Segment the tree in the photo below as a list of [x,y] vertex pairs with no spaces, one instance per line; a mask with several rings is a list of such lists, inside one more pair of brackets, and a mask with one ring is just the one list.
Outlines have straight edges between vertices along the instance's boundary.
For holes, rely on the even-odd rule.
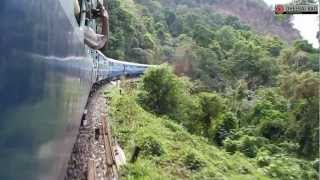
[[253,43],[255,42],[244,40],[235,42],[234,47],[231,51],[230,56],[223,65],[225,69],[227,74],[235,80],[240,79],[244,79],[248,81],[248,85],[249,89],[254,89],[260,85],[269,85],[273,83],[276,75],[277,75],[278,71],[276,64],[272,61],[275,60],[265,55],[267,54],[266,50],[261,47]]
[[267,36],[266,41],[264,46],[270,54],[271,56],[276,57],[280,55],[280,53],[284,46],[284,44],[279,38],[275,37],[268,37]]
[[288,117],[286,106],[286,101],[283,101],[283,96],[281,99],[281,96],[275,96],[279,99],[272,100],[267,96],[260,96],[257,101],[253,109],[253,111],[250,120],[250,124],[255,125],[261,125],[261,124],[270,122],[275,121],[280,122],[278,123],[286,122]]
[[299,153],[304,156],[309,158],[318,157],[319,155],[319,140],[318,142],[319,134],[319,94],[319,90],[320,80],[317,72],[308,71],[307,72],[297,73],[292,73],[280,76],[280,87],[283,94],[290,100],[291,108],[291,112],[294,118],[291,120],[290,125],[287,132],[288,136],[297,140],[300,146]]
[[140,48],[133,48],[128,52],[128,56],[130,56],[130,60],[131,60],[135,62],[147,64],[151,64],[153,61],[153,51],[151,50],[147,50]]
[[210,139],[211,137],[214,143],[215,142],[217,145],[222,146],[225,139],[232,135],[231,134],[232,130],[236,128],[237,126],[237,119],[235,115],[231,112],[228,112],[224,114],[217,119],[210,130],[209,135]]
[[317,73],[310,71],[306,71],[308,72],[299,73],[301,74],[297,73],[284,74],[280,76],[279,80],[281,89],[283,94],[288,98],[294,100],[305,99],[310,101],[314,98],[318,98],[319,89],[320,81],[319,77]]
[[220,42],[218,42],[215,40],[213,40],[209,45],[209,49],[216,53],[218,57],[219,62],[220,61],[224,59],[225,58],[225,54],[219,43]]
[[311,45],[307,40],[297,40],[299,41],[295,41],[294,46],[296,49],[305,51],[306,52],[313,53],[317,53],[317,50],[312,47],[312,43]]
[[143,45],[142,45],[144,49],[154,49],[155,47],[155,43],[153,39],[151,34],[150,33],[146,33],[143,37]]
[[208,47],[214,36],[213,32],[211,31],[207,28],[202,25],[197,25],[193,33],[193,37],[196,42],[201,46],[204,47]]
[[208,136],[209,130],[212,124],[212,121],[215,119],[223,112],[224,108],[224,103],[222,98],[218,95],[214,93],[207,93],[203,92],[203,93],[198,94],[199,101],[200,103],[200,107],[202,112],[201,114],[200,121],[202,122],[204,131],[205,132],[205,136]]
[[283,64],[283,69],[286,70],[285,68],[295,71],[299,72],[311,70],[319,72],[319,63],[318,58],[319,60],[319,54],[317,53],[312,53],[301,50],[301,48],[295,49],[297,48],[287,48],[282,51],[280,56],[279,59],[279,60],[282,66]]
[[193,72],[192,74],[194,79],[199,79],[205,83],[210,89],[220,90],[224,88],[224,84],[223,79],[221,72],[221,67],[219,63],[218,56],[215,52],[207,48],[204,48],[200,47],[194,50],[194,53],[195,51],[193,58]]
[[250,29],[249,26],[245,25],[240,22],[239,18],[238,18],[234,16],[227,16],[225,19],[225,24],[234,27],[232,28],[239,29],[248,30]]
[[176,113],[180,107],[183,99],[187,93],[187,88],[185,83],[176,76],[173,72],[172,68],[167,65],[162,65],[158,67],[152,67],[146,71],[142,79],[142,84],[141,86],[142,92],[140,95],[142,103],[144,107],[158,114],[162,115],[166,114],[174,118]]
[[222,48],[226,50],[228,50],[232,49],[237,37],[236,38],[236,33],[234,29],[230,26],[224,26],[216,32],[216,36],[215,36],[221,45]]

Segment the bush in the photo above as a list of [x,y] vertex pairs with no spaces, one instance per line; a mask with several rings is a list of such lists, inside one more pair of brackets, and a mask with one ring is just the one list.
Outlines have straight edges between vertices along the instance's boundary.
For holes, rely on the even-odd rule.
[[238,145],[237,141],[234,141],[228,138],[224,141],[224,147],[226,151],[232,154],[234,154],[238,149]]
[[190,154],[189,154],[185,157],[184,164],[186,165],[187,169],[192,170],[190,171],[195,171],[199,170],[204,166],[204,162],[198,157],[193,153]]
[[171,118],[175,119],[176,115],[180,109],[181,104],[185,97],[186,92],[186,88],[184,82],[177,77],[173,72],[172,68],[167,65],[163,65],[156,67],[152,67],[147,70],[142,78],[142,82],[141,89],[142,91],[140,95],[140,100],[144,107],[158,114],[163,115],[167,115]]
[[276,154],[284,152],[283,151],[283,149],[278,146],[274,144],[267,144],[262,147],[264,148],[270,152],[272,154]]
[[218,127],[214,129],[213,141],[219,146],[222,146],[223,144],[224,139],[228,137],[229,136],[229,132],[222,126],[218,126]]
[[151,34],[147,33],[148,34],[145,34],[143,38],[144,38],[143,41],[143,48],[146,49],[154,49],[155,45],[155,43],[153,39]]
[[283,149],[283,150],[289,154],[295,154],[297,153],[299,149],[299,145],[298,143],[288,142],[283,142],[278,145]]
[[209,136],[213,137],[213,141],[218,145],[221,146],[223,145],[223,141],[232,134],[232,130],[236,128],[237,122],[237,120],[234,114],[230,112],[228,112],[219,119],[216,121],[218,121],[213,127],[211,131]]
[[269,166],[264,168],[266,170],[266,174],[267,174],[273,178],[271,179],[278,179],[289,180],[294,179],[313,180],[318,179],[316,171],[313,170],[310,164],[305,161],[301,160],[295,160],[295,163],[293,163],[292,159],[289,158],[285,156],[277,156],[270,164]]
[[272,140],[277,140],[281,138],[284,134],[286,130],[285,126],[279,120],[275,120],[273,121],[267,121],[262,123],[259,128],[259,132],[262,136]]
[[231,139],[236,140],[234,139],[239,139],[245,135],[251,136],[255,136],[256,134],[256,127],[254,126],[250,126],[246,127],[242,127],[238,129],[235,131],[234,132],[232,135]]
[[256,139],[253,137],[247,136],[243,136],[245,137],[241,138],[240,145],[240,151],[245,155],[248,157],[252,158],[256,157],[257,151],[258,150],[256,144]]
[[258,148],[265,146],[264,145],[269,143],[270,142],[269,139],[268,139],[264,137],[257,136],[256,139],[256,144]]
[[270,164],[271,160],[270,156],[266,156],[268,155],[264,156],[259,156],[257,159],[257,163],[259,167],[269,166],[268,165]]
[[160,143],[154,138],[150,136],[148,137],[146,137],[143,142],[141,146],[142,152],[147,155],[156,156],[161,156],[164,152],[164,151]]

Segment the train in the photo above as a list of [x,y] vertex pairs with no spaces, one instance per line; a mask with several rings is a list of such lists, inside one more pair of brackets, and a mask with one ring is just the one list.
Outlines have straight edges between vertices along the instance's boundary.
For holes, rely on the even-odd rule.
[[66,173],[67,165],[80,125],[82,116],[91,88],[95,83],[105,79],[113,80],[123,76],[140,76],[150,65],[119,61],[107,57],[98,50],[91,49],[84,42],[85,37],[82,27],[90,27],[96,31],[98,26],[97,22],[84,14],[95,8],[98,0],[81,0],[81,17],[80,21],[75,16],[74,0],[43,0],[39,1],[21,0],[2,0],[0,8],[0,18],[1,22],[0,31],[0,154],[0,179],[21,180],[33,180],[44,179],[49,180],[64,179]]
[[121,61],[106,57],[105,55],[98,50],[91,53],[95,54],[93,56],[94,61],[97,66],[97,71],[96,80],[97,82],[103,80],[113,80],[118,79],[123,76],[126,77],[137,77],[144,73],[147,68],[154,66],[154,65],[141,64],[137,63]]

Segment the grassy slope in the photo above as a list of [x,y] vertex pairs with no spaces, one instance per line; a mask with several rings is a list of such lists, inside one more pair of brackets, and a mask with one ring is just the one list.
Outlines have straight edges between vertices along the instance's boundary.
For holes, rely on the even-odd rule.
[[[161,146],[164,152],[161,156],[157,156],[147,155],[142,152],[135,163],[128,163],[121,171],[123,175],[123,179],[234,179],[269,179],[270,176],[265,175],[266,169],[262,169],[257,167],[255,159],[247,158],[239,153],[231,155],[209,143],[203,138],[192,135],[186,131],[183,127],[175,123],[171,120],[157,117],[143,110],[135,101],[135,91],[130,91],[123,93],[124,95],[120,95],[118,89],[115,89],[106,95],[112,97],[110,104],[111,125],[113,130],[113,134],[124,149],[128,161],[129,161],[136,146],[140,146],[147,137],[154,137]],[[202,165],[198,170],[190,170],[185,158],[192,153]],[[293,163],[289,165],[297,169],[297,173],[300,173],[298,164]],[[295,175],[292,175],[292,179],[297,179]],[[291,179],[290,174],[287,179]]]

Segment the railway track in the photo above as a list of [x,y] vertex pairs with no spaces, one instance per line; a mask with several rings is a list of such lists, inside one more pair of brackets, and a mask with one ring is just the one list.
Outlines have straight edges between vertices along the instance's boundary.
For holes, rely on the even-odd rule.
[[69,159],[67,174],[65,179],[68,180],[84,179],[91,180],[114,180],[118,179],[118,170],[115,161],[114,150],[114,146],[111,135],[111,131],[107,119],[107,104],[103,93],[106,89],[110,88],[111,84],[107,84],[108,80],[95,85],[92,90],[87,105],[87,112],[83,115],[79,132],[70,160]]

